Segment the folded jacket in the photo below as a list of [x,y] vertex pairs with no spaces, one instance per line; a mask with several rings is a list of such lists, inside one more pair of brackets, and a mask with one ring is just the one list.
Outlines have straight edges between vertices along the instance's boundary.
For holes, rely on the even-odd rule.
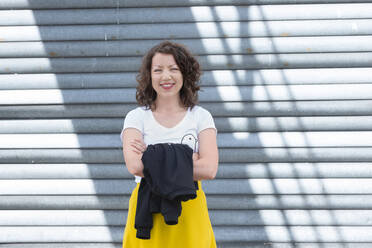
[[181,211],[181,201],[185,201],[196,198],[197,182],[193,182],[193,161],[192,159],[193,151],[189,146],[184,144],[164,143],[158,143],[160,144],[148,145],[146,151],[143,153],[142,160],[144,167],[144,177],[141,181],[138,193],[137,207],[135,221],[135,227],[137,230],[137,238],[150,239],[150,231],[153,225],[152,220],[152,213],[162,213],[164,219],[167,224],[177,224]]

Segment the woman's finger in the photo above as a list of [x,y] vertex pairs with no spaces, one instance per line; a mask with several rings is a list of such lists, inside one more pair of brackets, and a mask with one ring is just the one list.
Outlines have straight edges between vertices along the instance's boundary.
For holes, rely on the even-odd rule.
[[143,152],[147,149],[147,148],[146,144],[141,141],[141,140],[136,139],[133,141],[137,143],[136,144],[140,146]]
[[139,155],[142,153],[135,149],[133,150],[132,151]]
[[193,153],[192,158],[194,160],[198,160],[199,158],[199,154],[197,153]]
[[131,142],[131,146],[133,147],[141,153],[142,153],[147,149],[144,147],[140,144],[133,142]]
[[131,141],[130,145],[134,148],[140,152],[142,151],[141,147],[139,147],[139,145],[135,143],[132,143]]
[[143,146],[145,146],[145,143],[140,140],[136,139],[135,138],[133,142],[135,142],[140,145]]

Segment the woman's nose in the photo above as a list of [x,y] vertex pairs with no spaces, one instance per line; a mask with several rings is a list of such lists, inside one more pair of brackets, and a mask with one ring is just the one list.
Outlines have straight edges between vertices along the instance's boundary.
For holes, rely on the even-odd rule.
[[169,73],[168,72],[164,72],[162,76],[163,76],[163,79],[168,80],[166,79],[171,79],[171,77]]

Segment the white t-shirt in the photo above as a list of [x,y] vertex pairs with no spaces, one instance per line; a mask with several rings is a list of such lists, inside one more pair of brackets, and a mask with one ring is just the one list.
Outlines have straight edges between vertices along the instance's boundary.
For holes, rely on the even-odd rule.
[[[215,126],[213,118],[209,111],[200,106],[195,105],[191,111],[189,106],[186,114],[182,120],[172,128],[165,127],[156,121],[150,109],[146,110],[144,106],[138,107],[132,110],[126,115],[120,137],[121,141],[123,142],[122,136],[123,132],[126,128],[136,128],[142,133],[144,142],[147,145],[161,143],[177,143],[186,144],[192,148],[194,152],[198,152],[199,150],[198,134],[203,130],[209,128],[214,128],[217,135],[217,130]],[[135,176],[136,182],[140,182],[141,177]]]

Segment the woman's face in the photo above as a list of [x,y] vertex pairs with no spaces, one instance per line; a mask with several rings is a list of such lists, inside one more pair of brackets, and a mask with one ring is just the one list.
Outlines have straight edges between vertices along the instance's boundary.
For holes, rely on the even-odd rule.
[[156,92],[158,97],[162,97],[179,96],[179,92],[183,85],[183,78],[182,73],[175,60],[172,54],[156,53],[152,59],[151,73],[152,87]]

